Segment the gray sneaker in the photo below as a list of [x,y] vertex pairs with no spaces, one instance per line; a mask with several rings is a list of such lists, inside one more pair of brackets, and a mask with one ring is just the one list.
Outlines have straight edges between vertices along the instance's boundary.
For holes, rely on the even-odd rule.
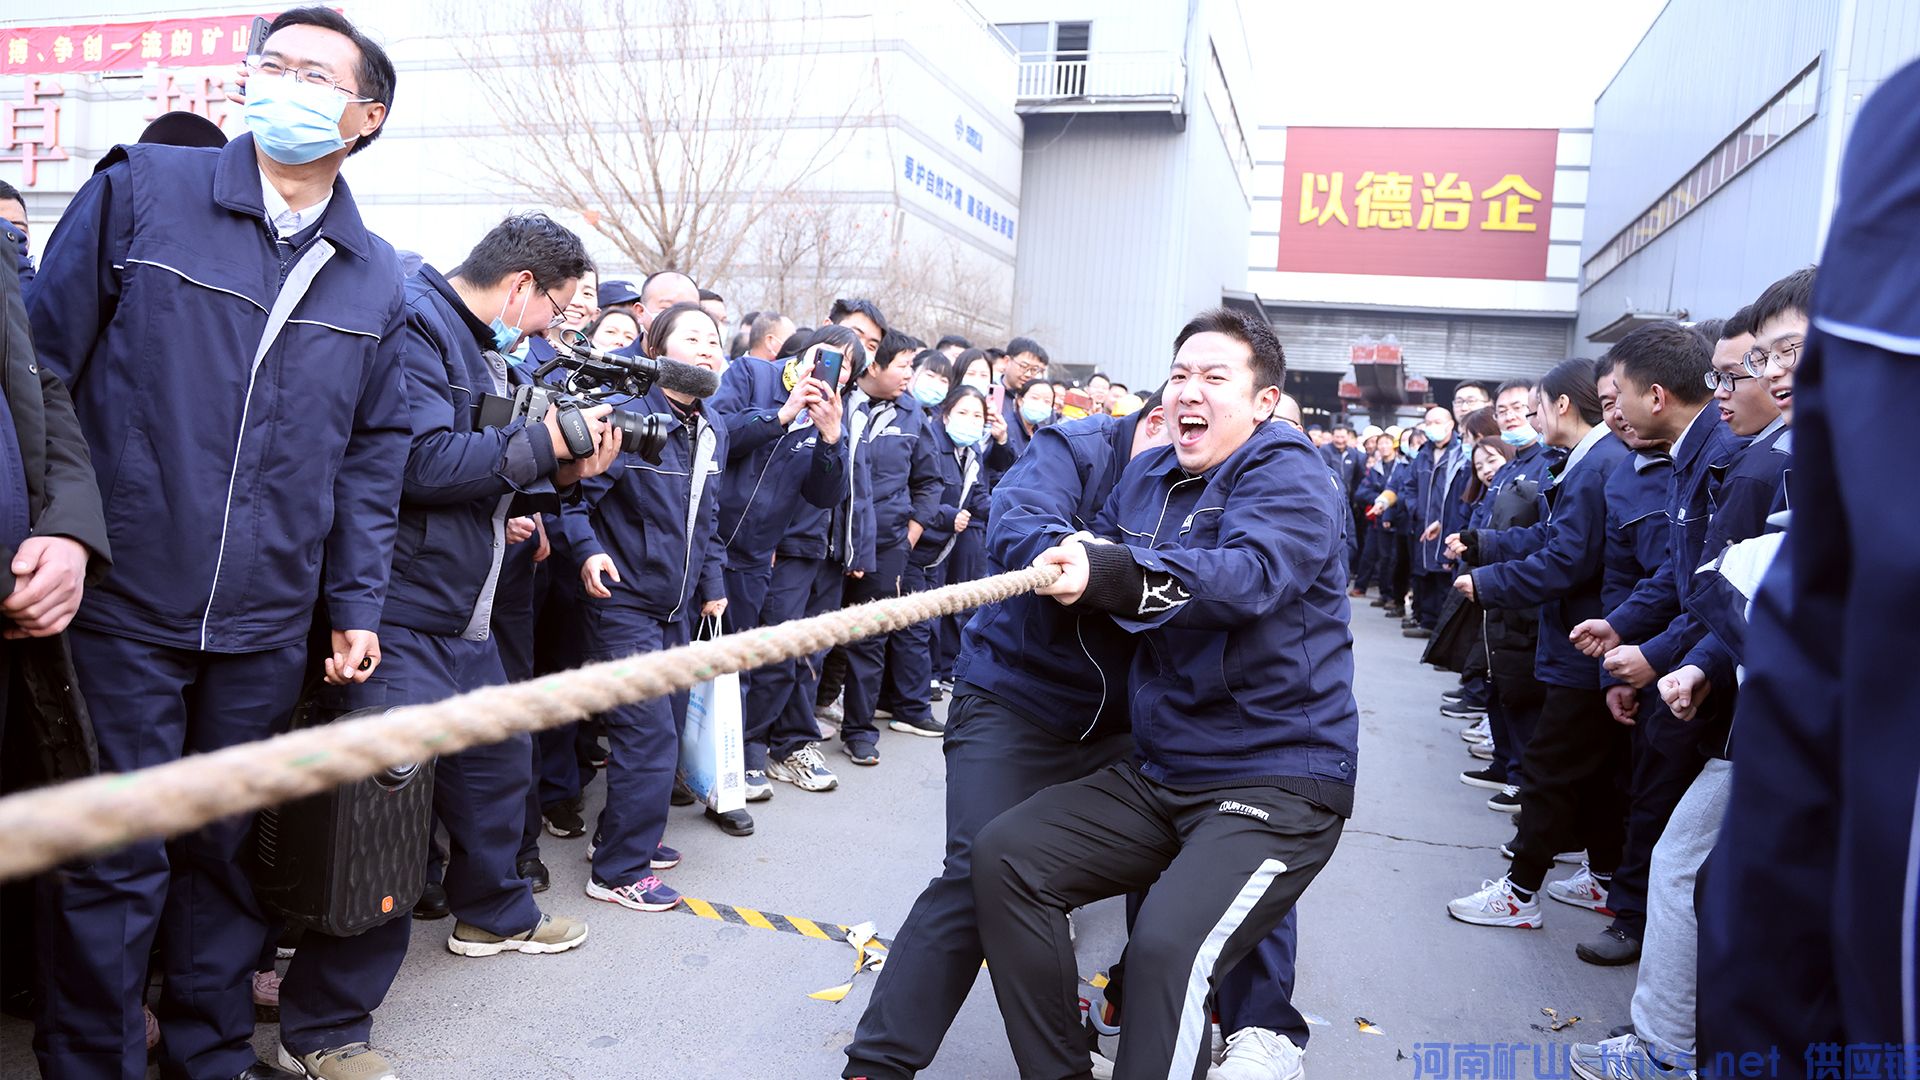
[[484,957],[507,952],[546,954],[568,951],[584,943],[588,935],[588,926],[583,920],[543,913],[538,923],[531,929],[520,934],[503,937],[459,921],[448,940],[448,949],[459,956]]
[[388,1062],[366,1043],[362,1042],[296,1057],[283,1045],[279,1052],[279,1064],[290,1072],[315,1080],[397,1080],[396,1074]]
[[769,778],[793,784],[803,790],[818,792],[830,791],[837,787],[837,777],[826,767],[824,758],[816,743],[808,743],[782,761],[769,761],[766,773]]
[[1596,1044],[1575,1044],[1570,1053],[1570,1063],[1574,1075],[1589,1080],[1695,1080],[1697,1072],[1690,1068],[1665,1064],[1655,1059],[1636,1035],[1628,1034]]

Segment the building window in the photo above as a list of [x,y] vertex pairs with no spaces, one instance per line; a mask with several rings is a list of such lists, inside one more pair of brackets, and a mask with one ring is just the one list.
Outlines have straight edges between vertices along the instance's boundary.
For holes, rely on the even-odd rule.
[[1589,287],[1679,221],[1747,167],[1816,115],[1820,62],[1816,59],[1643,213],[1584,263],[1585,287]]

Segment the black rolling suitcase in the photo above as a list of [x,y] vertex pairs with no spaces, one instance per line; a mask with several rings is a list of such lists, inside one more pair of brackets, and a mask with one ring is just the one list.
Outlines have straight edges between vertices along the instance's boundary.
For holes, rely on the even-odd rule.
[[[405,766],[259,813],[255,831],[255,891],[262,903],[292,925],[346,937],[409,913],[422,893],[432,816],[433,761]],[[292,728],[297,729],[385,711],[385,687],[376,677],[361,685],[334,686],[316,682],[293,713]]]

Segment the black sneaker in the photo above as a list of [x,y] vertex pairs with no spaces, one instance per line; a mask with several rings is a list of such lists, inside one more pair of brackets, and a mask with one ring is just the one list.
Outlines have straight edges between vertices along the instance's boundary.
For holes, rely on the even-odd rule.
[[1463,700],[1465,695],[1465,688],[1458,688],[1442,692],[1441,697],[1443,705],[1457,704]]
[[[1463,702],[1454,702],[1442,706],[1439,711],[1441,715],[1451,718],[1462,719],[1473,719],[1484,718],[1487,714],[1486,706],[1478,706]],[[1429,637],[1432,631],[1427,631]]]
[[577,838],[585,834],[584,821],[577,808],[569,801],[562,801],[543,807],[542,812],[543,821],[548,832],[555,837],[566,839]]
[[1471,786],[1497,791],[1503,791],[1508,785],[1504,771],[1489,767],[1482,769],[1462,772],[1458,775],[1462,783]]
[[1391,603],[1384,606],[1383,615],[1390,619],[1404,619],[1406,614],[1404,605]]
[[549,870],[542,861],[537,859],[522,860],[516,864],[516,874],[530,883],[534,893],[546,892],[551,886]]
[[448,917],[450,909],[446,892],[442,883],[437,881],[427,881],[419,899],[413,907],[413,918],[424,921],[433,921]]
[[1519,789],[1511,785],[1507,785],[1487,801],[1488,808],[1502,813],[1515,814],[1520,812],[1521,804]]
[[695,796],[683,781],[676,779],[670,798],[670,804],[674,806],[688,806],[693,805],[698,801]]
[[892,719],[888,725],[891,730],[903,733],[933,738],[942,738],[946,731],[945,725],[940,721],[930,716],[914,720]]
[[1599,966],[1622,966],[1637,961],[1641,953],[1641,943],[1618,928],[1609,926],[1598,939],[1577,944],[1575,950],[1579,960]]
[[1417,639],[1429,639],[1433,637],[1433,630],[1416,625],[1402,629],[1403,637]]
[[869,739],[855,739],[843,742],[841,750],[855,765],[872,766],[879,764],[880,760],[875,742]]
[[745,810],[737,810],[720,813],[709,807],[704,811],[705,817],[729,836],[742,837],[752,835],[755,829],[755,822]]
[[1388,606],[1388,600],[1385,596],[1374,597],[1369,606],[1376,608],[1382,608]]

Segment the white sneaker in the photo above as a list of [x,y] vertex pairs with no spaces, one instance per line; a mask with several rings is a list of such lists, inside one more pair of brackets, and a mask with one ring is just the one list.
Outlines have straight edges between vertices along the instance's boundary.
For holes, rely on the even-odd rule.
[[766,770],[748,769],[745,773],[745,802],[760,802],[773,798],[773,789],[767,779]]
[[1495,747],[1491,741],[1469,743],[1468,752],[1474,759],[1490,761],[1495,757]]
[[1096,1080],[1111,1080],[1115,1075],[1115,1066],[1112,1060],[1096,1051],[1091,1053],[1090,1075]]
[[1303,1051],[1286,1036],[1262,1028],[1250,1027],[1235,1032],[1227,1038],[1224,1058],[1207,1072],[1208,1080],[1300,1080],[1304,1076]]
[[1553,899],[1569,905],[1612,914],[1607,905],[1608,895],[1606,886],[1593,876],[1588,865],[1583,862],[1578,871],[1568,878],[1546,883],[1543,891]]
[[1467,742],[1474,742],[1491,741],[1490,721],[1486,718],[1482,717],[1474,723],[1459,730],[1460,737]]
[[1553,861],[1558,864],[1569,865],[1584,865],[1588,859],[1587,852],[1583,849],[1579,851],[1559,853],[1554,856]]
[[818,792],[830,791],[836,788],[838,783],[837,777],[826,767],[824,758],[815,743],[808,743],[783,761],[770,761],[765,774],[770,778],[793,784],[803,790]]
[[1484,881],[1481,891],[1448,902],[1448,914],[1457,920],[1476,925],[1539,929],[1544,923],[1537,895],[1524,902],[1518,899],[1509,880],[1504,877],[1496,881]]

